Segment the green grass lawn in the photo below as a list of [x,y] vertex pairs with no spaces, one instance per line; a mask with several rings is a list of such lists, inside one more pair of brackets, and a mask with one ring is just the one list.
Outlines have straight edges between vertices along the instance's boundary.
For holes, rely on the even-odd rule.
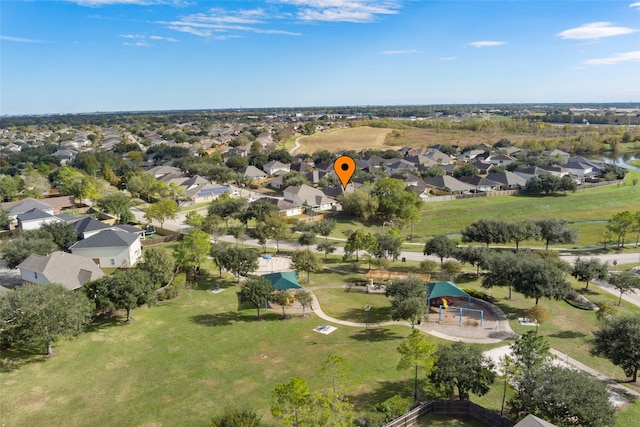
[[[54,425],[81,426],[90,422],[106,426],[138,425],[149,426],[202,426],[228,406],[251,407],[267,421],[272,421],[269,409],[271,392],[275,385],[296,376],[305,377],[314,389],[323,383],[316,370],[329,354],[335,353],[350,359],[354,375],[361,380],[351,396],[358,413],[398,393],[411,395],[411,373],[395,370],[399,359],[396,349],[411,330],[405,326],[395,325],[365,329],[340,326],[330,336],[313,332],[313,328],[325,322],[310,314],[303,318],[295,314],[285,321],[279,320],[281,311],[263,311],[264,321],[255,321],[257,309],[238,304],[237,289],[229,277],[219,281],[215,270],[203,276],[198,289],[183,292],[181,298],[133,311],[134,323],[122,324],[122,317],[95,324],[90,331],[75,339],[63,340],[55,345],[56,357],[45,359],[35,349],[32,353],[7,351],[1,353],[0,391],[0,422],[8,426]],[[598,326],[594,313],[576,309],[564,303],[543,299],[540,303],[550,312],[550,319],[540,327],[540,333],[548,337],[552,346],[618,380],[623,379],[623,371],[606,360],[588,355],[590,333]],[[370,323],[390,319],[389,300],[380,294],[368,294],[336,288],[359,277],[325,271],[312,274],[312,284],[325,312],[340,319],[362,322],[366,320],[363,305],[371,304]],[[490,291],[510,318],[513,329],[521,333],[527,331],[514,320],[534,302],[517,294],[514,301],[505,300],[507,289],[495,288]],[[493,410],[500,410],[502,388],[497,382],[488,395],[471,399]],[[640,417],[640,405],[633,403],[622,412],[617,425],[621,427]],[[481,288],[476,277],[464,275],[455,281],[463,287]],[[587,295],[594,301],[617,301],[615,297],[595,289]],[[205,291],[216,283],[226,290],[216,294]],[[429,425],[453,425],[434,417]],[[445,344],[444,340],[429,336],[430,343]],[[638,308],[623,306],[619,313],[628,313]],[[502,344],[480,346],[483,350]],[[210,261],[203,270],[211,269]]]
[[[529,219],[562,218],[571,223],[570,227],[578,229],[578,246],[584,247],[589,246],[602,245],[602,233],[605,229],[606,222],[593,223],[593,221],[607,221],[613,214],[625,210],[635,211],[640,209],[640,185],[632,186],[632,179],[640,177],[640,172],[630,171],[627,175],[625,186],[609,186],[580,191],[573,193],[544,196],[534,196],[526,195],[463,199],[444,202],[425,203],[421,213],[422,220],[414,225],[414,242],[423,242],[435,235],[460,233],[466,226],[480,219],[490,219],[511,222]],[[345,231],[363,227],[360,223],[348,218],[340,217],[332,236],[338,238],[345,238]],[[384,231],[381,223],[366,224],[367,231],[375,233]],[[402,236],[406,238],[410,235],[410,227],[406,226],[402,231]],[[530,246],[543,246],[540,241],[523,243]]]

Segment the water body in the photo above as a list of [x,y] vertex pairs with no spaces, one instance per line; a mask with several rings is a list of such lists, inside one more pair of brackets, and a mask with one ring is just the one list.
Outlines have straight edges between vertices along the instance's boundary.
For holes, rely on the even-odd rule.
[[638,155],[626,155],[624,156],[620,156],[616,158],[603,157],[601,160],[606,163],[613,164],[620,167],[636,171],[640,171],[640,167],[638,167],[628,164],[627,161],[632,161],[638,159]]

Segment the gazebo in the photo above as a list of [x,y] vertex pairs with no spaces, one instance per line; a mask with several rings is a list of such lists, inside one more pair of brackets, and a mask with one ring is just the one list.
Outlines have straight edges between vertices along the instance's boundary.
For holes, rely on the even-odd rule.
[[427,307],[431,307],[430,306],[431,299],[440,298],[450,296],[466,296],[468,299],[468,308],[470,308],[470,295],[461,289],[456,286],[453,282],[448,281],[446,282],[441,282],[429,283],[427,286]]
[[303,289],[298,282],[296,272],[277,272],[263,275],[261,276],[270,281],[276,290],[299,289]]

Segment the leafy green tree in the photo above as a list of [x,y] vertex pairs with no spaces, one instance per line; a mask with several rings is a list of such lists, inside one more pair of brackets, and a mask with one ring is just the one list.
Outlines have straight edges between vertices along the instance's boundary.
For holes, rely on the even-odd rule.
[[552,357],[550,350],[550,344],[546,338],[537,334],[533,331],[529,331],[516,339],[510,346],[514,361],[518,365],[526,372],[531,372],[543,366],[551,361]]
[[282,188],[286,188],[290,186],[294,186],[309,185],[309,182],[304,174],[296,171],[292,171],[287,173],[282,176]]
[[482,286],[486,288],[490,288],[494,286],[508,286],[509,290],[509,294],[508,299],[512,300],[512,291],[518,266],[519,256],[511,252],[496,252],[498,253],[488,254],[483,263],[489,271],[482,279]]
[[276,240],[276,251],[279,252],[279,242],[287,238],[289,234],[289,230],[285,219],[276,212],[271,212],[264,220],[257,223],[256,226],[256,231],[260,233],[261,239],[264,239],[264,245],[268,239]]
[[225,242],[216,242],[211,245],[210,251],[210,255],[214,263],[219,269],[219,277],[222,278],[222,270],[225,266],[224,261],[226,257],[226,253],[230,245]]
[[233,273],[236,277],[239,284],[241,274],[245,276],[249,273],[255,271],[258,267],[257,253],[253,249],[249,248],[229,247],[221,256],[220,260],[224,269]]
[[611,285],[620,292],[620,296],[617,305],[621,307],[621,302],[623,294],[628,293],[640,288],[640,277],[636,277],[636,276],[629,272],[621,272],[619,273],[614,273],[610,274],[608,280]]
[[556,299],[564,298],[572,288],[565,279],[563,271],[548,261],[533,257],[523,257],[518,263],[513,276],[514,280],[512,284],[516,290],[528,298],[535,298],[537,306],[540,297],[546,297]]
[[399,257],[401,252],[402,240],[399,236],[395,236],[389,233],[376,233],[375,235],[376,243],[375,247],[376,249],[374,253],[378,258],[382,258],[386,259],[389,257],[395,261]]
[[240,299],[243,302],[249,302],[255,305],[257,309],[258,320],[261,320],[260,313],[260,309],[266,302],[273,293],[275,289],[269,280],[261,276],[249,276],[246,282],[241,286]]
[[576,192],[578,188],[578,186],[577,182],[568,175],[565,175],[561,177],[559,184],[559,189],[566,193],[567,191]]
[[457,260],[463,263],[468,263],[476,267],[476,276],[480,276],[479,270],[481,265],[485,263],[486,259],[489,254],[489,250],[486,247],[470,246],[459,247],[454,256]]
[[508,401],[509,413],[513,419],[520,419],[531,413],[558,426],[575,426],[596,427],[613,425],[615,418],[615,412],[609,400],[608,392],[605,384],[586,373],[573,369],[555,366],[550,364],[538,369],[519,381],[516,386],[516,396]]
[[324,388],[328,389],[333,397],[341,400],[345,400],[347,394],[358,382],[357,378],[353,375],[350,362],[347,358],[334,354],[329,354],[318,370],[324,384]]
[[462,264],[456,261],[452,260],[447,260],[442,265],[442,272],[444,277],[445,275],[446,280],[454,280],[457,275],[462,271]]
[[195,280],[195,273],[199,270],[201,263],[205,261],[211,250],[211,243],[208,234],[203,231],[197,229],[193,229],[188,233],[186,234],[178,246],[174,251],[174,258],[177,266],[187,271],[192,270]]
[[631,378],[632,382],[636,382],[638,371],[640,367],[640,314],[638,313],[631,315],[616,317],[607,322],[598,330],[593,333],[595,338],[593,342],[592,354],[604,356],[617,366],[621,367],[627,376]]
[[62,336],[74,336],[84,331],[91,321],[94,308],[92,303],[87,298],[84,293],[71,291],[58,284],[51,284],[44,286],[40,284],[25,284],[10,291],[0,299],[0,329],[3,335],[3,342],[18,347],[33,345],[42,345],[46,350],[46,354],[52,354],[52,343]]
[[617,236],[617,244],[618,248],[624,247],[625,236],[629,232],[633,230],[634,222],[635,222],[634,215],[629,211],[617,212],[619,213],[614,214],[607,224],[607,228],[613,235]]
[[231,156],[227,159],[226,164],[226,166],[232,169],[237,172],[238,170],[248,166],[248,158],[243,156]]
[[303,318],[305,315],[305,311],[307,307],[312,307],[313,297],[310,291],[302,290],[298,290],[295,294],[295,298],[298,303],[302,306],[303,310]]
[[378,207],[376,214],[381,220],[391,220],[395,218],[403,219],[403,213],[408,214],[410,206],[419,206],[419,200],[417,194],[410,189],[406,188],[405,184],[402,180],[391,178],[383,178],[374,186],[373,193],[378,199]]
[[227,228],[229,228],[229,223],[230,219],[243,217],[248,209],[248,203],[246,199],[242,198],[233,198],[227,193],[225,193],[211,203],[208,209],[208,214],[222,218],[225,222]]
[[171,254],[166,250],[162,248],[153,246],[144,249],[142,262],[137,264],[137,268],[145,272],[154,286],[159,288],[168,284],[173,276],[174,260]]
[[364,249],[365,244],[366,234],[362,231],[358,229],[354,232],[350,234],[345,245],[344,250],[344,258],[345,260],[351,257],[355,251],[356,257],[356,262],[360,261],[359,260],[359,251]]
[[588,289],[589,283],[593,279],[606,280],[608,276],[608,263],[601,261],[597,258],[583,259],[579,256],[575,262],[571,275],[579,281],[583,281],[586,282],[585,289]]
[[270,215],[274,213],[277,214],[278,210],[276,206],[264,199],[259,199],[249,205],[247,209],[246,216],[250,219],[255,219],[259,223],[263,221]]
[[424,255],[429,255],[433,254],[437,255],[440,259],[442,267],[444,262],[444,258],[449,257],[453,257],[457,250],[457,245],[454,241],[450,239],[445,235],[440,235],[432,238],[426,243],[423,251]]
[[297,250],[292,253],[291,258],[294,270],[299,273],[303,272],[307,272],[307,283],[310,283],[310,273],[320,271],[323,265],[321,261],[317,255],[313,252],[308,249],[304,250]]
[[332,253],[336,251],[336,246],[332,243],[328,241],[321,241],[316,247],[317,249],[325,254],[324,258],[326,262],[327,256],[327,255]]
[[106,213],[112,214],[116,216],[120,223],[122,215],[129,211],[131,207],[131,198],[123,192],[117,192],[110,195],[105,196],[99,199],[96,203],[99,209]]
[[392,318],[395,320],[405,320],[410,321],[412,327],[422,319],[426,313],[426,303],[427,295],[426,286],[420,278],[407,278],[394,281],[386,287],[385,295],[393,297],[391,302],[392,310]]
[[474,176],[479,174],[479,171],[477,167],[471,164],[463,164],[465,165],[458,166],[453,170],[453,174],[454,178],[459,178],[467,176]]
[[309,404],[311,400],[311,395],[308,384],[303,378],[297,377],[292,377],[288,383],[281,383],[276,386],[272,393],[272,401],[271,412],[273,416],[283,421],[283,425],[287,426],[291,425],[300,426],[299,417],[300,410],[305,406]]
[[474,242],[485,243],[487,247],[492,244],[499,244],[509,242],[506,223],[493,220],[482,219],[467,226],[462,232],[462,242]]
[[24,183],[20,177],[16,176],[2,175],[0,178],[0,195],[1,201],[11,201],[17,198],[19,194],[20,190]]
[[545,173],[540,175],[533,177],[527,181],[526,187],[526,191],[534,193],[543,193],[548,194],[556,192],[561,189],[561,179],[558,177],[549,173]]
[[333,219],[323,219],[323,220],[313,223],[313,230],[318,234],[325,237],[325,242],[328,237],[336,226],[336,221]]
[[536,223],[540,229],[540,236],[543,241],[545,241],[545,248],[547,251],[550,244],[571,244],[575,242],[577,238],[576,231],[572,229],[567,228],[567,224],[566,220],[560,219],[545,219],[543,220],[536,221]]
[[245,409],[227,408],[223,414],[213,418],[210,427],[266,427],[264,423],[261,421],[261,417],[251,410],[249,409]]
[[78,233],[72,224],[63,222],[50,222],[42,225],[38,231],[38,234],[44,238],[49,238],[60,250],[66,250],[78,240]]
[[344,213],[351,216],[359,219],[363,221],[367,221],[372,218],[374,218],[378,209],[379,203],[378,197],[370,192],[361,188],[349,193],[345,193],[339,197]]
[[157,220],[160,224],[160,228],[163,228],[164,222],[168,220],[175,220],[178,215],[178,205],[174,200],[170,199],[163,199],[158,202],[151,205],[146,209],[144,216],[145,219],[150,222]]
[[490,386],[494,381],[496,375],[492,372],[493,366],[491,361],[483,355],[480,349],[461,342],[456,342],[449,346],[445,345],[439,346],[435,354],[436,358],[435,368],[430,375],[431,381],[436,385],[443,388],[449,399],[453,399],[456,388],[460,400],[468,400],[471,392],[480,396],[485,394],[490,390]]
[[518,251],[520,242],[527,240],[537,240],[540,236],[540,230],[537,224],[534,221],[527,220],[519,222],[509,223],[507,224],[507,228],[508,240],[514,242],[516,246],[516,251]]
[[291,164],[294,160],[293,156],[289,153],[287,149],[278,149],[271,151],[268,155],[268,161],[278,161],[284,164]]
[[401,356],[400,360],[397,367],[398,370],[405,370],[410,368],[414,370],[414,401],[418,401],[418,377],[419,369],[423,370],[425,375],[429,375],[435,363],[435,358],[436,346],[428,343],[424,335],[416,329],[413,329],[407,340],[403,341],[397,349]]
[[153,304],[156,300],[155,287],[145,272],[138,269],[129,269],[127,270],[120,270],[111,276],[109,295],[115,309],[126,309],[126,322],[131,321],[131,310],[144,304]]
[[58,249],[57,245],[50,239],[41,237],[36,233],[24,233],[13,239],[3,244],[0,250],[3,258],[8,268],[15,268],[31,254],[35,254],[44,256]]
[[316,239],[316,233],[313,231],[304,231],[298,238],[298,242],[300,245],[307,246],[307,247],[315,243]]
[[282,319],[286,319],[286,309],[290,307],[293,303],[294,299],[294,294],[293,294],[287,290],[275,290],[269,297],[269,301],[275,304],[280,306],[282,309]]
[[0,229],[6,228],[10,223],[11,222],[10,217],[8,212],[0,207]]

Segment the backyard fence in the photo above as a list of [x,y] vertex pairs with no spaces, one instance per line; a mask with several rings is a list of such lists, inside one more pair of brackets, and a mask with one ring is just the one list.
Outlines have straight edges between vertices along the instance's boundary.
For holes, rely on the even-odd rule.
[[431,414],[456,415],[467,415],[490,427],[511,427],[515,424],[510,420],[496,413],[474,403],[470,401],[458,400],[433,400],[416,408],[399,418],[387,424],[385,427],[406,427],[414,425],[420,419]]

